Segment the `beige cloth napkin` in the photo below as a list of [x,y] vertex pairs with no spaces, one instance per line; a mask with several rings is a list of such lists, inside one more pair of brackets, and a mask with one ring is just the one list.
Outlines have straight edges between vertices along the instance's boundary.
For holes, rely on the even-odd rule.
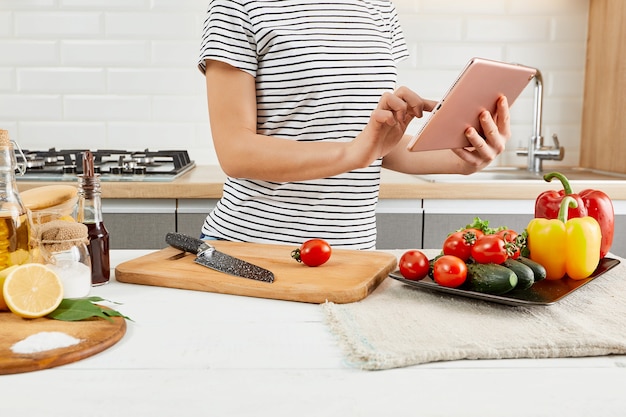
[[[597,356],[626,353],[626,264],[624,259],[609,255],[622,261],[619,265],[554,304],[547,306],[511,306],[417,289],[388,278],[367,298],[351,304],[336,304],[329,302],[322,305],[330,329],[336,335],[349,363],[366,370],[379,370],[433,362],[467,359],[534,358]],[[425,251],[429,257],[436,255]]]

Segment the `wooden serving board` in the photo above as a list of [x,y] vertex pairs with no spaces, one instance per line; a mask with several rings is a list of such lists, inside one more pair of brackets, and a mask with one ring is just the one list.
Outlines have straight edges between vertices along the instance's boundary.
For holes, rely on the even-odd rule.
[[[123,317],[113,317],[113,322],[102,319],[97,319],[72,322],[61,321],[47,318],[31,319],[23,319],[10,312],[0,312],[0,375],[20,373],[46,369],[74,362],[96,354],[112,346],[122,338],[126,331],[126,323]],[[14,344],[41,332],[61,332],[81,340],[78,344],[71,346],[42,351],[37,353],[14,353],[11,348]]]
[[323,303],[327,301],[338,303],[349,303],[363,299],[373,291],[388,275],[396,266],[397,260],[394,255],[382,252],[333,249],[330,261],[318,267],[307,267],[291,258],[292,246],[220,241],[210,241],[218,250],[273,271],[275,278],[273,284],[237,277],[213,270],[193,262],[195,255],[169,247],[120,264],[115,269],[116,280],[122,282],[256,297],[313,303]]

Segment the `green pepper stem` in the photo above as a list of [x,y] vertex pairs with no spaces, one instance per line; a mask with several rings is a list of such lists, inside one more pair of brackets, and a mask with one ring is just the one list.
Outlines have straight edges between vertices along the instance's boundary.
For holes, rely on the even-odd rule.
[[566,177],[562,174],[558,172],[550,172],[552,173],[545,174],[543,177],[545,181],[550,182],[551,182],[553,178],[557,178],[562,184],[564,189],[565,195],[569,195],[573,193],[571,185]]
[[562,201],[560,207],[558,217],[558,219],[564,223],[567,222],[568,218],[568,210],[570,207],[573,208],[579,207],[577,202],[573,197],[569,196],[565,196]]

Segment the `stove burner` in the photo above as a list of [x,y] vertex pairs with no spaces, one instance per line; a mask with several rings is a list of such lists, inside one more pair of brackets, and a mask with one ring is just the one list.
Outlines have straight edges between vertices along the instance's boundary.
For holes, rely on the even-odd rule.
[[[101,174],[101,181],[171,181],[193,168],[195,164],[189,157],[188,152],[183,150],[165,150],[151,151],[147,149],[140,152],[104,149],[93,151],[95,172]],[[18,176],[18,180],[65,181],[76,181],[76,175],[82,174],[82,162],[84,149],[75,149],[59,150],[51,148],[46,151],[37,151],[23,150],[25,158],[26,171],[24,175]],[[16,153],[18,160],[22,157]]]

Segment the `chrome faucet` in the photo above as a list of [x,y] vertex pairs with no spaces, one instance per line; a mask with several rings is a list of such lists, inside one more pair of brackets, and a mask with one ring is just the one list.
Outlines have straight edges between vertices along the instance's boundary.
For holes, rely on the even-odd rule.
[[541,73],[538,69],[535,76],[534,103],[533,132],[529,140],[528,148],[520,148],[515,151],[518,156],[527,156],[527,170],[533,173],[542,173],[542,160],[563,160],[565,149],[559,145],[557,134],[552,135],[554,146],[544,146],[542,134],[542,114],[543,92],[543,81]]

